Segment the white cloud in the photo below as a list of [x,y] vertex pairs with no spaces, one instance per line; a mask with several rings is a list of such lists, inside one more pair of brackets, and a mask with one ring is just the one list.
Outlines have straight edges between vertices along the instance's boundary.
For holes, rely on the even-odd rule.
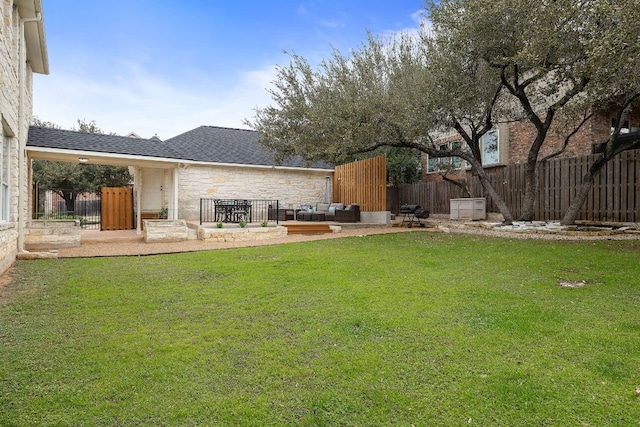
[[[237,48],[223,56],[202,51],[194,62],[185,61],[173,63],[164,56],[153,63],[153,56],[136,55],[136,62],[121,62],[122,55],[127,54],[116,50],[112,53],[105,47],[98,57],[94,51],[68,56],[63,49],[56,56],[51,49],[52,74],[47,76],[38,75],[34,76],[34,113],[42,120],[54,122],[64,128],[72,128],[78,119],[94,120],[103,130],[123,135],[134,132],[144,137],[150,137],[157,133],[164,140],[202,125],[246,128],[242,120],[253,118],[255,107],[264,107],[272,102],[267,90],[276,76],[275,65],[265,66],[262,54],[253,56]],[[328,28],[342,27],[340,19],[324,21],[319,28],[317,18],[318,2],[305,0],[297,9],[297,14],[305,16],[302,21],[310,24],[304,37],[294,31],[285,33],[288,39],[280,44],[293,50],[298,46],[298,52],[314,64],[331,56],[333,46],[350,45],[340,37],[347,37],[342,30],[332,31]],[[243,61],[260,60],[261,65],[245,65],[245,69],[232,74],[228,67],[239,67],[234,55],[239,51]],[[420,16],[420,11],[411,15],[417,26],[404,29],[416,32]],[[287,57],[277,57],[279,51],[273,54],[277,61],[290,61]],[[354,47],[364,40],[364,30],[361,41],[353,42]],[[200,70],[194,69],[204,63],[208,65]],[[217,70],[227,74],[218,76]]]
[[275,67],[271,66],[258,70],[241,73],[226,81],[216,80],[212,77],[198,78],[188,82],[178,81],[174,82],[165,77],[150,72],[134,64],[128,64],[117,76],[88,78],[63,72],[46,76],[37,76],[34,83],[34,113],[42,120],[54,122],[64,128],[73,128],[78,118],[93,120],[105,131],[125,135],[132,131],[146,138],[157,134],[163,140],[202,125],[246,128],[242,121],[253,116],[253,109],[267,105],[271,99],[266,89],[275,78]]
[[322,26],[330,28],[343,28],[347,26],[343,23],[334,20],[332,21],[321,21],[318,23]]
[[407,35],[418,40],[420,36],[421,31],[427,31],[427,33],[430,33],[432,25],[425,15],[425,11],[421,9],[410,15],[412,21],[416,23],[416,25],[399,29],[391,30],[386,31],[384,34],[388,37],[392,39],[398,36]]
[[418,24],[420,24],[426,21],[427,21],[427,19],[425,15],[425,11],[422,9],[411,14],[411,19]]

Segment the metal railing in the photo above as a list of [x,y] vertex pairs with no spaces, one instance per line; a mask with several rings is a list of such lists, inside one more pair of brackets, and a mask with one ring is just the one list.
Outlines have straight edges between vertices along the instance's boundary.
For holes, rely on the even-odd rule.
[[[50,191],[40,192],[41,195],[37,201],[37,210],[34,214],[35,219],[53,220],[66,219],[78,219],[83,229],[93,229],[100,230],[101,212],[101,204],[100,195],[92,193],[76,193],[70,190],[65,191],[69,200],[66,200],[56,192]],[[68,208],[73,205],[73,209]]]
[[207,223],[240,223],[243,221],[246,223],[278,222],[279,206],[278,200],[258,199],[210,199],[200,198],[200,225]]

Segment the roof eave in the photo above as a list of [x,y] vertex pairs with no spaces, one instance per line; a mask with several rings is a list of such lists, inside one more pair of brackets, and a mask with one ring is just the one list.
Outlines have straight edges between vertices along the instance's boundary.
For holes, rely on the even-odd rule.
[[101,164],[100,161],[108,161],[104,164],[125,165],[129,165],[133,166],[139,163],[153,163],[158,165],[163,164],[167,166],[181,164],[199,166],[211,166],[237,168],[252,169],[284,170],[304,172],[327,173],[333,173],[334,169],[311,168],[283,166],[242,164],[198,161],[175,158],[146,156],[116,153],[100,152],[85,150],[43,147],[27,145],[26,149],[30,158],[35,159],[61,161],[75,161],[75,159],[82,157],[93,159],[91,163]]
[[32,71],[41,74],[49,74],[49,66],[44,23],[44,18],[42,0],[18,0],[18,10],[21,19],[29,19],[41,17],[40,21],[32,22],[25,22],[24,27],[25,41],[27,52],[27,59],[31,65]]
[[154,165],[157,167],[176,167],[181,162],[175,159],[147,156],[122,154],[84,150],[54,148],[31,146],[26,147],[27,154],[31,159],[73,162],[82,157],[87,158],[94,164],[105,164],[121,166],[142,166],[146,165],[150,167]]
[[243,168],[258,169],[281,170],[303,171],[310,172],[333,173],[335,169],[313,168],[290,166],[268,165],[250,164],[228,163],[208,161],[180,160],[180,163],[193,165],[210,166],[226,167]]

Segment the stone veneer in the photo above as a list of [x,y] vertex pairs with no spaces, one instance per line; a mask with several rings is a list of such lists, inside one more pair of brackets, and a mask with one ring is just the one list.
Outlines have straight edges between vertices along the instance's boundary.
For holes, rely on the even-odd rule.
[[164,242],[179,242],[188,240],[188,228],[185,220],[144,220],[144,239],[145,243]]
[[[29,186],[26,179],[19,183],[19,151],[25,144],[32,112],[32,70],[30,64],[26,62],[26,72],[24,84],[24,117],[19,118],[19,109],[20,71],[18,46],[24,46],[24,40],[18,40],[19,34],[19,14],[11,1],[0,2],[0,23],[2,27],[0,34],[0,128],[3,136],[11,145],[10,154],[11,158],[9,174],[9,204],[8,221],[0,221],[0,273],[6,270],[16,259],[18,248],[18,224],[19,218],[28,216],[29,203],[25,201],[24,206],[24,212],[18,212],[19,191],[27,198]],[[23,137],[19,142],[18,136]],[[26,158],[24,165],[26,171]]]
[[179,217],[189,221],[199,220],[199,206],[201,198],[220,199],[230,198],[235,199],[268,199],[279,200],[282,206],[294,208],[302,204],[314,204],[331,199],[331,185],[330,178],[333,174],[333,170],[297,169],[287,169],[271,167],[227,166],[211,166],[189,165],[179,169]]
[[79,247],[81,243],[80,228],[79,220],[32,220],[27,226],[25,230],[25,249],[30,251],[33,250],[47,250],[72,247]]
[[16,258],[17,250],[17,227],[13,224],[6,224],[0,224],[0,273],[9,268]]
[[242,228],[238,227],[228,228],[209,228],[199,227],[198,232],[198,239],[207,241],[222,242],[247,241],[258,240],[264,240],[274,238],[287,237],[287,228],[283,226],[270,226],[268,227],[248,227]]

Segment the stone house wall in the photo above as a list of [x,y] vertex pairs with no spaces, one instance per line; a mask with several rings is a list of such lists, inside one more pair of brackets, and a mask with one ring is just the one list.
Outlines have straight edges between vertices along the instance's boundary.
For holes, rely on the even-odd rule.
[[315,204],[319,202],[331,202],[331,184],[332,170],[298,169],[290,169],[265,167],[180,165],[178,176],[178,202],[179,208],[178,217],[190,221],[199,220],[199,204],[201,198],[217,199],[278,199],[283,206],[293,208],[303,204]]
[[[7,269],[14,261],[17,253],[18,229],[19,215],[26,215],[28,204],[24,204],[25,212],[19,213],[18,208],[19,191],[27,194],[28,183],[19,181],[19,151],[25,144],[32,112],[32,71],[30,66],[27,62],[25,80],[23,85],[24,91],[24,117],[19,118],[19,101],[20,77],[19,56],[20,42],[24,47],[24,40],[19,40],[19,13],[11,1],[0,2],[0,24],[2,28],[0,32],[0,111],[2,135],[2,144],[6,143],[10,144],[9,191],[9,209],[7,221],[0,220],[0,273]],[[18,141],[19,134],[23,140]],[[24,167],[26,171],[26,155]]]

